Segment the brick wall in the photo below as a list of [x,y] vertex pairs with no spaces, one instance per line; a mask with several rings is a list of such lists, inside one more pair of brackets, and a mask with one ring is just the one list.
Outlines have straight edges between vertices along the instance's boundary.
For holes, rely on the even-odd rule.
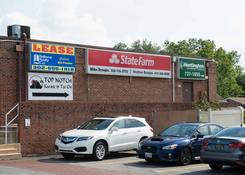
[[[59,133],[75,128],[80,124],[89,119],[96,116],[132,115],[135,116],[145,117],[151,126],[158,122],[158,127],[161,127],[161,129],[174,122],[189,121],[196,121],[196,112],[188,113],[188,116],[184,115],[185,111],[191,109],[191,104],[176,104],[151,103],[103,103],[99,103],[59,102],[24,102],[21,106],[22,114],[20,120],[20,140],[22,147],[22,155],[42,155],[54,153],[54,142]],[[24,127],[24,118],[31,118],[31,127]],[[173,117],[166,114],[165,111],[180,111]],[[163,125],[159,126],[160,122],[165,121]],[[156,111],[157,115],[155,116],[153,111]],[[181,113],[181,117],[177,116]]]
[[207,91],[209,95],[209,100],[217,100],[218,96],[217,98],[217,93],[216,78],[216,63],[214,62],[208,62],[208,72],[207,70],[208,78],[208,89]]
[[[22,151],[24,155],[53,153],[53,146],[54,140],[58,133],[75,127],[92,116],[101,114],[108,115],[124,114],[127,115],[131,114],[146,117],[151,122],[152,111],[167,111],[178,111],[191,110],[191,104],[184,104],[182,97],[182,85],[183,81],[176,79],[176,103],[172,103],[172,83],[171,79],[144,78],[115,76],[89,75],[85,74],[85,50],[81,48],[76,49],[77,65],[76,71],[73,75],[73,91],[74,100],[65,102],[57,101],[52,102],[48,101],[28,101],[26,85],[27,70],[23,60],[22,69],[22,92],[21,115],[19,120],[20,132],[20,141],[22,145]],[[15,48],[17,42],[0,42],[0,125],[3,125],[3,121],[4,114],[18,102],[18,59],[24,60],[23,53],[19,55]],[[210,90],[209,94],[211,99],[216,94],[215,81],[215,65],[209,67],[210,71],[208,73],[210,79],[203,81],[193,81],[194,100],[198,99],[199,91]],[[24,127],[24,117],[30,117],[32,126],[28,128]],[[181,115],[174,120],[182,121]],[[193,121],[196,116],[191,116],[190,120]],[[0,39],[8,39],[5,36]],[[26,54],[28,57],[28,49]]]
[[166,110],[156,111],[156,116],[157,117],[153,118],[152,125],[154,128],[154,133],[158,134],[159,133],[164,129],[175,123],[186,122],[197,122],[198,120],[198,111],[193,110],[190,108],[186,108],[183,110],[169,110],[171,111]]
[[[140,102],[163,103],[167,103],[172,102],[172,79],[145,78],[114,76],[94,75],[87,75],[85,72],[85,50],[81,48],[76,49],[77,65],[76,71],[73,75],[74,89],[74,101],[85,102]],[[10,42],[0,42],[0,65],[2,69],[0,70],[1,79],[0,96],[5,96],[0,103],[6,105],[9,109],[17,100],[17,77],[18,73],[17,66],[18,54],[15,50],[16,43]],[[193,81],[193,90],[194,100],[198,100],[200,91],[209,91],[210,99],[214,98],[216,95],[215,66],[216,65],[209,61],[209,67],[208,72],[209,79],[202,81]],[[177,71],[175,72],[176,82],[175,90],[176,92],[176,102],[183,102],[182,95],[182,83],[188,80],[177,80]],[[25,102],[27,96],[26,91],[26,86],[27,66],[24,71],[24,64],[23,62],[22,83],[22,98]],[[0,113],[5,114],[5,110],[2,106],[0,109],[4,111]],[[5,100],[8,95],[8,100],[12,100],[12,103]],[[28,49],[26,53],[28,60]],[[22,53],[20,58],[23,60]],[[11,94],[7,94],[8,91]]]
[[102,76],[96,75],[98,76],[89,76],[88,78],[89,90],[89,94],[88,92],[90,102],[149,102],[149,103],[153,102],[160,103],[160,102],[164,103],[171,102],[172,97],[171,80],[152,79],[150,78],[122,77],[106,76]]
[[3,120],[5,113],[11,109],[17,102],[17,95],[18,97],[17,90],[18,86],[17,85],[17,74],[18,76],[17,70],[17,66],[18,54],[19,53],[15,52],[15,47],[17,43],[9,42],[0,42],[0,127],[3,123]]

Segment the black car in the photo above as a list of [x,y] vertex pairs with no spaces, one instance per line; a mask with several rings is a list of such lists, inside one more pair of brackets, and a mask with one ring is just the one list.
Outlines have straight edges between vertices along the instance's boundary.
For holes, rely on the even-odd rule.
[[155,161],[178,162],[182,165],[186,165],[190,163],[193,159],[200,158],[201,145],[203,138],[217,134],[219,131],[224,130],[222,126],[216,124],[206,123],[182,123],[178,124],[175,124],[164,130],[157,136],[149,138],[141,142],[139,146],[138,154],[139,158],[143,158],[147,161]]

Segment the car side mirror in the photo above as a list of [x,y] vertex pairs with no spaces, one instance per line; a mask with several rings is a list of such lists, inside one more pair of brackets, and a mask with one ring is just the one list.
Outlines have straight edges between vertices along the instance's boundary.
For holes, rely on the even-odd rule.
[[112,133],[119,130],[118,127],[112,127],[110,130],[111,134]]
[[204,138],[204,135],[200,134],[198,134],[196,138],[197,138],[197,140],[201,138]]
[[194,134],[194,136],[193,134],[191,138],[194,140],[199,140],[200,138],[204,138],[204,135],[200,134]]

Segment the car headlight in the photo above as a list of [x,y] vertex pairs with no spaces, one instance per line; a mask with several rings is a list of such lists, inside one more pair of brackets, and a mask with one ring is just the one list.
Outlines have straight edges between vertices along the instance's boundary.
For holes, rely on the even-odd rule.
[[58,135],[57,139],[60,140],[61,140],[61,137],[63,136],[59,135]]
[[178,145],[176,144],[171,144],[173,145],[169,145],[162,147],[162,150],[171,150],[176,149]]
[[93,138],[93,136],[87,136],[83,137],[80,137],[76,140],[78,141],[82,141],[89,140]]

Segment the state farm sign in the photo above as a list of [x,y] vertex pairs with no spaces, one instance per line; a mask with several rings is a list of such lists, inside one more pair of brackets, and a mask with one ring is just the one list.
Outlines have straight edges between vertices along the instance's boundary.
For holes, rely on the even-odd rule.
[[115,51],[103,50],[91,49],[87,49],[86,62],[87,60],[87,73],[90,74],[116,75],[125,76],[150,77],[157,78],[171,78],[171,56],[158,55],[135,53]]

